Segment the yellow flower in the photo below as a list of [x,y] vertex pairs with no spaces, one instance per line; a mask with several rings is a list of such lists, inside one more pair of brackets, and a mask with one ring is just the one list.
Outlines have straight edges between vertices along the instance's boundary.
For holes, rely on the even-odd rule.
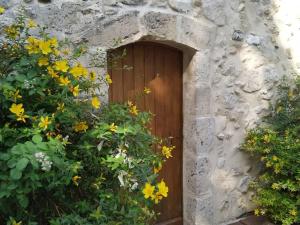
[[282,106],[278,106],[280,107],[277,107],[276,112],[278,113],[282,111],[283,107]]
[[162,168],[162,164],[160,162],[158,166],[159,167],[154,167],[153,171],[154,169],[154,174],[155,174],[159,173]]
[[56,61],[54,65],[54,69],[58,71],[67,72],[68,68],[69,70],[68,62],[66,60],[62,60],[60,61]]
[[71,91],[75,97],[78,96],[80,89],[79,90],[79,85],[78,85],[74,87],[69,88],[71,89]]
[[59,56],[60,55],[60,51],[56,49],[55,50],[54,48],[53,53],[55,56]]
[[31,19],[28,21],[27,27],[29,28],[33,28],[37,27],[37,25],[35,21]]
[[262,162],[266,160],[267,157],[263,156],[263,158],[262,156],[260,160],[262,161]]
[[272,166],[272,163],[269,161],[266,162],[266,167],[268,168]]
[[258,216],[260,215],[260,210],[259,209],[255,209],[254,212],[255,215]]
[[15,116],[19,116],[24,113],[24,111],[23,104],[17,104],[13,103],[10,108],[10,111],[15,114],[17,115]]
[[6,34],[9,38],[16,39],[17,37],[20,33],[18,29],[15,25],[11,25],[13,26],[9,26],[4,29],[4,30]]
[[5,8],[4,8],[0,6],[0,15],[4,13],[5,12]]
[[269,143],[271,139],[270,135],[266,134],[267,135],[264,135],[263,139],[265,143]]
[[51,47],[57,47],[58,45],[57,39],[55,37],[48,40],[49,44],[50,42]]
[[64,103],[58,103],[57,110],[63,112],[64,112],[65,109],[64,108],[65,104],[64,106]]
[[77,63],[76,66],[73,67],[70,71],[70,73],[76,78],[80,78],[78,77],[82,76],[86,77],[88,74],[88,70],[81,65],[80,63]]
[[26,118],[30,118],[28,117],[30,116],[24,115],[24,111],[23,104],[16,104],[14,102],[10,108],[10,111],[16,115],[17,117],[17,121],[21,121],[25,123],[26,122]]
[[14,218],[12,221],[12,225],[22,225],[22,221],[16,222],[16,220]]
[[29,54],[35,54],[39,52],[39,43],[41,41],[31,36],[27,39],[28,44],[25,45],[25,47],[27,50]]
[[154,204],[158,204],[163,197],[162,194],[161,196],[159,192],[157,192],[151,196],[151,199],[156,203]]
[[274,155],[273,157],[272,155],[272,159],[273,161],[277,161],[278,159],[278,157]]
[[100,99],[99,101],[98,97],[93,97],[91,101],[92,106],[96,109],[100,108],[101,104]]
[[17,100],[17,99],[21,99],[23,97],[19,94],[19,90],[16,90],[12,95],[12,97],[15,103]]
[[145,87],[144,88],[144,93],[146,94],[150,94],[151,92],[151,90],[149,88]]
[[153,194],[155,187],[151,185],[151,184],[147,182],[145,185],[144,189],[142,191],[144,195],[144,198],[147,199],[153,196]]
[[297,211],[294,209],[293,209],[289,211],[290,215],[295,216],[297,215]]
[[271,187],[273,188],[271,189],[278,190],[280,189],[280,185],[277,183],[273,183]]
[[66,77],[64,77],[60,76],[59,79],[60,86],[67,86],[70,82],[70,80]]
[[106,81],[108,84],[112,84],[112,80],[109,74],[107,73],[105,77]]
[[82,178],[81,177],[76,175],[77,176],[72,177],[72,182],[73,180],[74,185],[78,186],[79,185],[78,181]]
[[164,146],[162,148],[162,153],[167,159],[173,156],[172,155],[171,153],[172,151],[175,147],[175,146],[170,147]]
[[281,169],[282,168],[280,163],[276,163],[274,166],[274,171],[276,174],[280,173]]
[[59,77],[57,73],[49,66],[47,68],[49,75],[53,78],[58,78]]
[[131,105],[130,112],[130,113],[136,116],[138,115],[138,111],[137,106],[133,105],[132,107]]
[[49,65],[49,62],[47,57],[41,57],[40,59],[39,57],[38,64],[40,67],[42,66],[46,66]]
[[46,55],[52,52],[51,46],[50,45],[50,41],[40,41],[39,44],[39,48],[44,55]]
[[70,50],[68,49],[63,49],[62,52],[64,55],[68,55],[70,52]]
[[91,71],[89,75],[91,80],[94,81],[96,78],[96,73],[93,71]]
[[134,104],[130,101],[128,101],[127,104],[129,107],[132,107],[133,105]]
[[113,123],[112,123],[109,128],[110,131],[115,132],[116,132],[118,127]]
[[49,127],[47,126],[51,124],[51,121],[50,121],[48,116],[44,117],[42,116],[40,119],[40,123],[38,125],[39,127],[45,130]]
[[25,123],[26,122],[26,118],[30,118],[29,117],[28,115],[20,114],[19,116],[18,114],[17,121],[21,121]]
[[85,133],[88,128],[88,126],[86,122],[84,121],[82,122],[76,123],[74,126],[75,133],[76,132],[82,132],[83,130]]
[[167,197],[168,195],[168,191],[169,191],[168,187],[167,187],[165,182],[162,180],[161,181],[161,182],[157,184],[158,189],[158,193],[164,197]]

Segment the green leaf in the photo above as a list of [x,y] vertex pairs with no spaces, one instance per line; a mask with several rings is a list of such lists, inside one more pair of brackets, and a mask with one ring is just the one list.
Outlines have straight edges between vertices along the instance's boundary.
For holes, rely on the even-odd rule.
[[15,168],[11,170],[10,171],[10,177],[14,180],[19,180],[22,176],[22,172],[19,170]]
[[28,164],[29,160],[27,158],[23,158],[19,160],[16,165],[16,169],[20,171],[23,171],[24,169]]
[[18,195],[17,197],[19,201],[19,204],[24,208],[26,208],[28,206],[29,202],[29,201],[26,195]]
[[16,80],[20,82],[24,82],[26,80],[26,76],[19,74],[18,73],[15,77]]
[[41,142],[42,142],[42,137],[39,135],[35,135],[32,137],[32,141],[37,144]]

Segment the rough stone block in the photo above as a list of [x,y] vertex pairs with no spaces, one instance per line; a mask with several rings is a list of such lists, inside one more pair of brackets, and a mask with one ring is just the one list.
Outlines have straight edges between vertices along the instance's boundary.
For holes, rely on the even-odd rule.
[[192,115],[201,116],[207,115],[211,113],[211,90],[208,83],[201,83],[196,86],[194,82],[191,81],[184,84],[184,91],[185,89],[184,95],[186,100],[184,104],[185,105],[184,110],[184,112],[187,116],[188,114]]
[[213,144],[215,129],[215,122],[214,118],[208,117],[203,117],[201,118],[197,118],[188,122],[187,122],[183,125],[185,126],[184,133],[184,139],[185,149],[199,156],[200,155],[204,153],[206,153],[210,151]]
[[129,38],[133,36],[139,32],[138,19],[137,14],[138,16],[138,11],[130,11],[132,12],[125,13],[119,16],[115,16],[111,18],[106,20],[103,25],[103,30],[99,31],[99,33],[92,37],[91,38],[90,42],[94,45],[101,43],[102,46],[112,46],[116,43],[115,42],[114,40],[119,39],[124,40]]
[[209,81],[210,71],[210,51],[208,50],[204,50],[206,51],[197,51],[189,65],[189,66],[186,71],[187,72],[188,72],[190,76],[194,77],[197,81],[203,81],[201,82],[207,81],[205,82]]
[[171,40],[175,40],[176,38],[177,33],[176,20],[177,20],[175,15],[157,12],[148,12],[143,16],[142,21],[149,35],[151,35]]
[[209,24],[205,21],[197,20],[186,17],[176,17],[178,18],[177,35],[177,41],[193,48],[197,49],[204,49],[208,48],[210,42],[213,38],[212,34],[215,28]]
[[222,26],[226,24],[226,15],[224,9],[225,11],[225,4],[224,0],[213,0],[215,1],[207,0],[202,0],[203,13],[207,18],[215,23],[220,26]]
[[190,221],[189,224],[196,225],[212,225],[213,223],[213,217],[214,213],[213,210],[212,197],[210,194],[209,196],[205,196],[201,198],[186,197],[185,201],[184,202],[184,217],[186,221]]
[[140,0],[121,0],[122,3],[128,5],[134,5],[132,6],[137,5],[142,5],[146,3],[148,1]]
[[210,187],[209,175],[210,167],[209,159],[207,157],[204,157],[200,158],[188,158],[185,162],[185,180],[187,189],[193,193],[194,195],[198,196],[208,191]]
[[173,10],[174,10],[178,12],[187,12],[191,10],[192,10],[192,0],[170,0],[168,1],[170,6]]

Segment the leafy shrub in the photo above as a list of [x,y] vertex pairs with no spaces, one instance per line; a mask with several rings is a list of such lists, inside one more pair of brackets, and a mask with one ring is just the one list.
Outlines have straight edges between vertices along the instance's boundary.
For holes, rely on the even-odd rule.
[[298,79],[293,87],[284,83],[281,88],[280,96],[272,108],[272,114],[266,118],[266,125],[250,131],[242,148],[260,160],[262,165],[262,169],[261,173],[253,185],[256,192],[254,200],[258,207],[255,211],[255,215],[269,215],[274,221],[279,222],[284,225],[296,224],[300,222],[300,141],[299,137],[300,131],[300,83]]
[[[145,112],[139,112],[132,102],[124,104],[101,105],[97,90],[101,83],[109,84],[112,82],[108,73],[105,79],[97,77],[95,72],[90,71],[79,63],[78,58],[85,52],[83,47],[76,48],[66,41],[61,42],[45,33],[46,29],[20,16],[15,23],[5,29],[5,38],[0,41],[0,203],[0,224],[41,224],[62,225],[81,224],[85,225],[102,224],[142,225],[154,221],[156,214],[152,207],[168,194],[168,188],[163,180],[158,181],[157,175],[165,159],[171,157],[172,146],[166,146],[149,132],[148,127],[151,115]],[[153,146],[162,146],[162,153],[154,153]],[[145,88],[145,94],[150,93],[149,89]],[[32,37],[32,32],[40,34]]]

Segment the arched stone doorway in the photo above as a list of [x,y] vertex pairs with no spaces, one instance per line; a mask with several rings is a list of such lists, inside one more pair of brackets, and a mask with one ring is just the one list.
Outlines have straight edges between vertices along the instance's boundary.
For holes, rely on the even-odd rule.
[[[160,174],[160,178],[164,180],[169,187],[169,191],[168,198],[164,199],[158,206],[157,209],[160,213],[158,220],[159,225],[183,225],[183,202],[182,179],[182,148],[183,132],[182,127],[183,123],[182,102],[182,65],[183,61],[182,52],[174,48],[160,44],[148,42],[139,42],[127,45],[119,48],[110,53],[112,55],[120,55],[125,51],[125,55],[120,59],[116,59],[115,66],[108,71],[112,77],[113,82],[109,91],[110,101],[117,102],[122,102],[133,101],[138,106],[139,110],[149,111],[154,115],[151,124],[150,128],[153,134],[165,140],[168,144],[176,147],[172,152],[172,156],[164,165]],[[151,92],[147,95],[140,95],[143,91],[145,87],[150,88]],[[159,149],[154,150],[159,152]]]

